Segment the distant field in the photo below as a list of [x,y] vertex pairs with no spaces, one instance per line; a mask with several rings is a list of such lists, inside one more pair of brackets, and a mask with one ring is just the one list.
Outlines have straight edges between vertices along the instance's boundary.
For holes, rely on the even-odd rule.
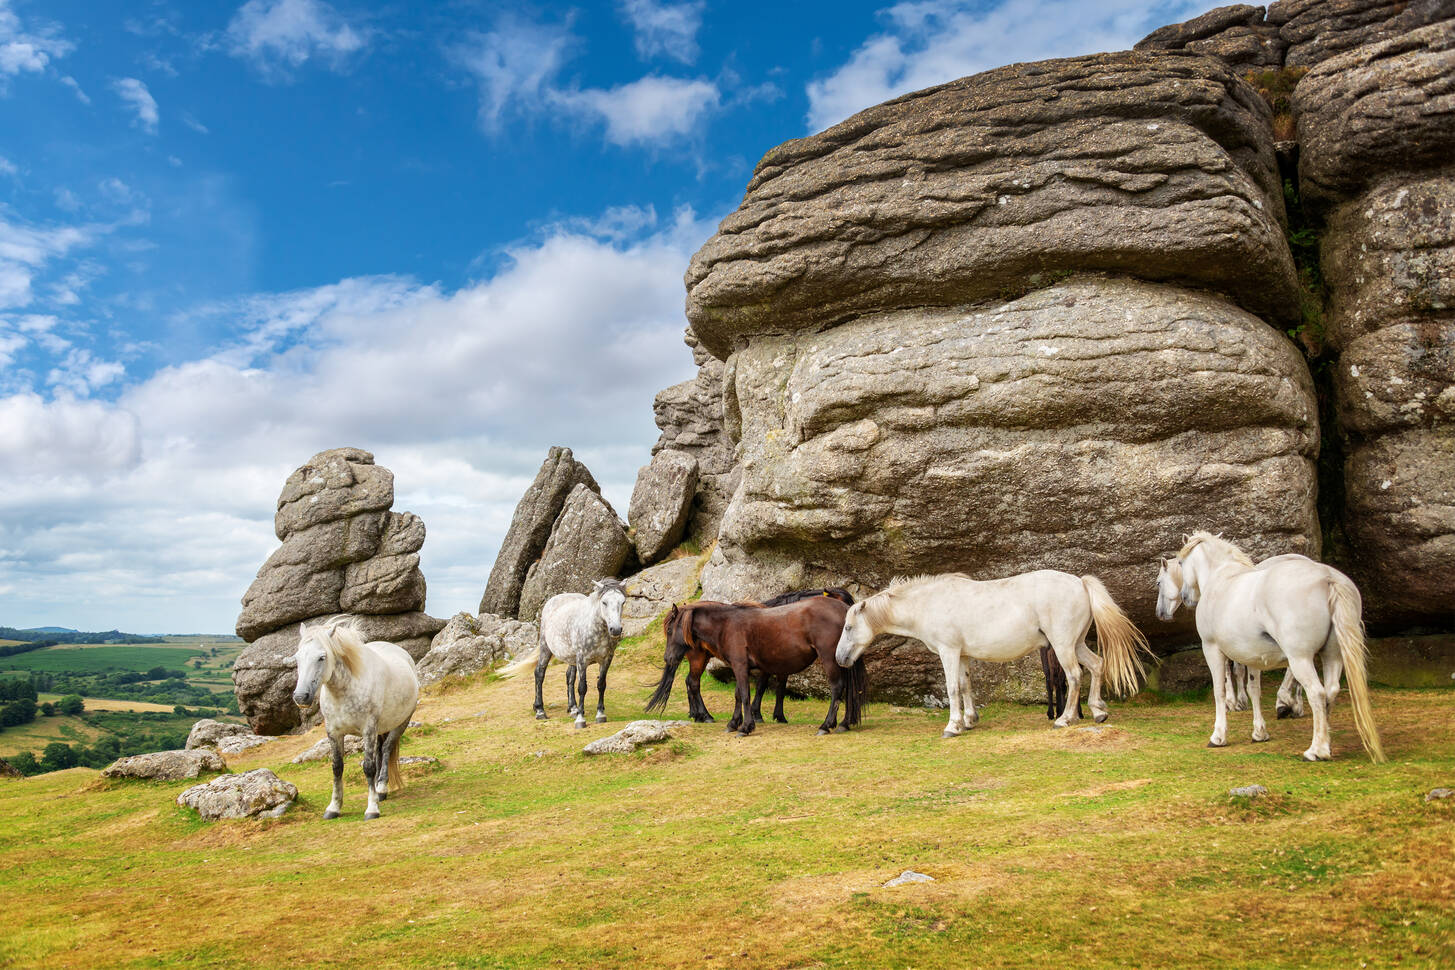
[[47,744],[58,741],[73,744],[89,745],[105,732],[83,722],[80,718],[67,716],[42,717],[27,724],[9,727],[0,732],[0,757],[8,757],[23,751],[29,751],[39,755]]
[[[167,713],[173,711],[175,705],[169,705],[137,701],[103,698],[83,697],[85,711],[135,711]],[[37,703],[56,702],[64,695],[43,692],[38,695]]]
[[156,666],[175,669],[195,656],[202,656],[202,651],[196,647],[111,645],[81,647],[77,645],[60,645],[0,659],[0,669],[62,673],[102,672],[112,669],[144,672]]

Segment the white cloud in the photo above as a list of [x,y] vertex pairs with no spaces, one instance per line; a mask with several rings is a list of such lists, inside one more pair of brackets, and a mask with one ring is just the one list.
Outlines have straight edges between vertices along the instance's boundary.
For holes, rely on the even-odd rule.
[[65,86],[70,87],[77,98],[82,104],[89,105],[92,103],[90,98],[73,77],[69,76],[64,76],[59,79]]
[[697,35],[701,26],[705,0],[694,0],[684,3],[659,2],[659,0],[623,0],[622,11],[633,28],[636,52],[641,58],[649,58],[662,55],[687,64],[693,63],[699,54]]
[[560,86],[557,79],[577,42],[567,23],[551,25],[504,18],[494,31],[476,35],[450,51],[451,59],[474,75],[480,88],[479,122],[485,131],[497,133],[510,114],[547,114],[564,112],[588,124],[604,124],[606,140],[620,146],[671,141],[692,133],[702,119],[721,106],[722,98],[717,85],[709,81],[650,76],[608,89]]
[[288,68],[298,68],[314,57],[326,60],[332,67],[341,68],[349,56],[363,49],[367,42],[367,32],[350,24],[331,6],[322,0],[249,0],[237,10],[226,30],[227,49],[233,56],[249,61],[268,77],[286,77]]
[[868,38],[839,69],[806,87],[810,105],[807,120],[810,131],[820,131],[859,111],[899,95],[1010,63],[1125,49],[1159,26],[1189,18],[1206,8],[1206,0],[1102,0],[1096,4],[1073,0],[997,0],[989,5],[962,0],[916,0],[895,5],[878,12],[887,29]]
[[[658,389],[691,376],[691,356],[682,345],[682,268],[713,226],[685,209],[660,227],[652,210],[620,207],[597,218],[555,227],[538,240],[512,248],[501,271],[454,292],[396,277],[366,278],[203,308],[199,313],[231,320],[236,340],[121,389],[112,403],[83,399],[78,384],[49,402],[30,392],[0,399],[0,466],[12,470],[0,495],[0,585],[9,586],[6,622],[41,623],[49,616],[67,616],[66,625],[147,630],[228,630],[252,575],[274,546],[271,512],[286,474],[318,450],[347,445],[367,448],[396,473],[396,508],[420,513],[430,530],[423,557],[434,615],[474,608],[512,512],[549,445],[568,444],[585,460],[623,515],[635,475],[656,437],[650,402]],[[73,370],[105,364],[76,353]]]
[[75,248],[91,243],[98,231],[95,227],[38,227],[10,221],[0,209],[0,309],[29,306],[33,299],[31,284],[40,271],[49,263]]
[[202,123],[190,114],[185,112],[181,114],[181,119],[186,126],[201,134],[209,134],[209,129]]
[[18,176],[19,170],[15,164],[7,158],[0,156],[0,174],[12,177]]
[[36,26],[27,29],[12,9],[9,0],[0,0],[0,81],[26,72],[37,73],[44,71],[52,59],[63,57],[73,49],[73,45],[62,37],[58,28],[51,25]]
[[721,96],[715,84],[705,81],[650,76],[608,90],[594,89],[554,92],[553,99],[567,109],[605,122],[607,141],[620,146],[660,141],[690,134],[704,116],[720,106]]
[[158,129],[159,116],[158,105],[145,84],[141,80],[134,78],[123,78],[113,81],[112,88],[122,100],[135,114],[132,125],[154,135]]

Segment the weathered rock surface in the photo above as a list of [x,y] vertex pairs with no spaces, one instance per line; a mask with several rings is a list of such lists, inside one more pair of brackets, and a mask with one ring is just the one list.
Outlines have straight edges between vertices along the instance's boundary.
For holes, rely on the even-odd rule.
[[874,314],[810,337],[759,338],[732,359],[727,422],[740,436],[744,477],[703,577],[704,598],[732,602],[814,585],[885,585],[896,575],[957,571],[988,579],[1043,567],[1097,575],[1148,634],[1177,629],[1153,623],[1155,561],[1195,528],[1232,529],[1255,559],[1280,552],[1318,553],[1314,468],[1319,438],[1312,383],[1294,345],[1259,320],[1215,298],[1162,285],[1083,277],[999,306]]
[[908,884],[934,882],[934,878],[926,874],[911,870],[904,870],[901,874],[883,883],[883,888],[890,888]]
[[176,798],[178,806],[194,808],[204,820],[245,818],[275,818],[280,816],[291,806],[297,795],[297,786],[278,778],[270,769],[260,768],[245,773],[224,775],[207,783],[189,788]]
[[1133,46],[1135,50],[1183,50],[1218,57],[1239,72],[1281,67],[1287,46],[1277,25],[1265,22],[1263,7],[1239,4],[1215,9],[1189,21],[1160,28]]
[[[326,736],[293,758],[291,763],[300,764],[323,760],[330,760],[332,756],[332,743]],[[344,757],[363,754],[363,743],[362,738],[349,735],[344,737]]]
[[533,622],[537,618],[543,605],[551,596],[564,592],[588,593],[597,579],[618,576],[633,550],[626,531],[611,506],[591,487],[585,483],[576,485],[567,498],[539,560],[528,574],[520,595],[519,618]]
[[1336,55],[1367,45],[1393,38],[1422,26],[1455,16],[1455,4],[1448,0],[1283,0],[1270,5],[1267,12],[1267,21],[1278,26],[1281,38],[1288,45],[1284,63],[1289,67],[1317,65]]
[[688,724],[692,722],[682,721],[639,720],[629,723],[626,727],[614,734],[591,742],[584,747],[584,753],[588,755],[631,753],[643,745],[661,742],[671,738],[671,728]]
[[236,633],[250,642],[234,665],[233,678],[240,708],[258,734],[278,734],[300,724],[300,715],[290,700],[294,682],[292,656],[297,644],[297,624],[349,612],[360,616],[360,626],[368,637],[396,642],[418,659],[444,623],[422,613],[427,589],[417,556],[426,536],[423,522],[412,513],[391,513],[393,474],[375,463],[372,454],[351,447],[322,452],[290,475],[278,499],[275,528],[283,544],[267,560],[244,597]]
[[1187,282],[1217,290],[1273,322],[1294,319],[1298,287],[1282,228],[1283,202],[1266,104],[1248,84],[1215,60],[1161,52],[1124,52],[1005,67],[899,98],[867,110],[819,135],[785,143],[767,153],[753,176],[742,204],[694,257],[687,273],[689,321],[705,347],[723,360],[758,334],[812,333],[860,314],[903,307],[962,305],[1045,284],[1069,272],[1097,270]]
[[694,379],[667,388],[658,393],[654,401],[655,421],[662,433],[652,451],[674,450],[695,458],[698,464],[698,482],[686,532],[687,536],[706,548],[716,538],[722,517],[740,478],[734,455],[733,445],[723,430],[723,363],[703,350],[696,336],[689,327],[684,338],[699,369]]
[[1268,794],[1268,790],[1265,786],[1259,785],[1252,785],[1248,786],[1231,788],[1228,793],[1230,797],[1239,798],[1256,799],[1264,796]]
[[422,685],[429,685],[451,677],[461,677],[492,668],[499,664],[524,655],[537,647],[539,640],[539,630],[536,624],[485,614],[478,617],[462,612],[456,614],[435,637],[429,650],[418,662],[418,671]]
[[698,466],[696,459],[680,451],[666,449],[655,452],[649,464],[640,470],[630,502],[628,520],[634,532],[632,538],[639,560],[646,565],[655,563],[676,546],[684,534],[697,488]]
[[1174,695],[1211,687],[1211,675],[1201,648],[1183,650],[1162,658],[1159,664],[1149,674],[1149,681],[1160,693]]
[[218,721],[211,719],[200,719],[191,727],[185,746],[186,751],[209,746],[214,749],[222,738],[249,734],[253,733],[244,725]]
[[221,756],[215,751],[208,748],[155,752],[120,758],[101,771],[104,777],[116,779],[140,779],[174,781],[197,778],[201,772],[225,772],[227,767]]
[[623,580],[628,595],[622,611],[624,636],[635,636],[647,630],[654,620],[673,605],[689,600],[698,588],[703,563],[699,557],[684,557],[659,563]]
[[478,612],[508,617],[518,617],[521,593],[529,567],[540,558],[569,495],[580,484],[599,494],[599,487],[584,465],[575,460],[569,448],[552,447],[535,479],[519,503],[490,575]]
[[215,747],[221,755],[234,755],[276,740],[275,737],[247,733],[220,738]]
[[[1450,165],[1455,158],[1455,19],[1451,19],[1405,33],[1376,44],[1359,47],[1321,63],[1302,78],[1294,92],[1294,105],[1298,118],[1300,193],[1306,199],[1324,203],[1351,198],[1372,182],[1394,172]],[[1455,17],[1455,3],[1451,3],[1449,17]]]

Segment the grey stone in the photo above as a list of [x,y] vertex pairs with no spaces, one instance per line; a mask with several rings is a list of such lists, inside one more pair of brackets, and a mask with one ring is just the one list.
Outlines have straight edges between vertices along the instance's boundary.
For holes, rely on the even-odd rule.
[[653,404],[655,421],[662,433],[652,451],[674,450],[690,456],[698,462],[698,482],[686,532],[687,536],[705,547],[716,539],[722,517],[740,478],[733,451],[733,445],[723,429],[723,363],[707,353],[689,327],[684,338],[692,352],[699,371],[693,379],[664,389],[657,394]]
[[1393,38],[1429,24],[1455,16],[1455,4],[1448,0],[1282,0],[1269,5],[1266,22],[1278,26],[1282,40],[1288,45],[1284,63],[1290,67],[1318,65],[1337,55]]
[[398,762],[401,767],[432,765],[441,763],[437,758],[430,756],[401,756]]
[[340,569],[319,571],[309,564],[266,567],[250,586],[242,601],[243,609],[236,622],[235,631],[243,639],[251,641],[281,626],[315,616],[338,611],[345,573]]
[[493,668],[498,664],[523,656],[538,646],[539,630],[535,624],[486,614],[478,617],[462,612],[456,614],[434,638],[431,647],[417,664],[421,685],[433,684],[450,677],[462,677]]
[[576,461],[568,448],[552,447],[536,477],[518,505],[491,572],[478,612],[514,618],[519,616],[519,603],[528,568],[541,556],[568,496],[579,485],[584,485],[594,492],[600,492],[596,482],[584,465]]
[[426,582],[419,568],[420,556],[413,552],[399,555],[380,555],[363,562],[351,564],[345,569],[339,603],[343,611],[374,614],[404,613],[422,610],[426,600]]
[[1265,786],[1259,785],[1250,785],[1252,786],[1236,787],[1229,790],[1229,797],[1253,799],[1259,798],[1268,794],[1268,790]]
[[249,735],[253,733],[244,725],[218,721],[211,719],[201,719],[194,723],[189,733],[185,746],[186,751],[208,746],[214,748],[222,738],[240,735]]
[[1149,684],[1164,694],[1175,695],[1212,687],[1211,675],[1203,651],[1199,647],[1173,653],[1162,658],[1156,668],[1149,675]]
[[703,562],[700,557],[683,557],[662,562],[623,580],[628,595],[622,611],[624,636],[635,636],[646,631],[659,616],[672,606],[690,599],[698,588]]
[[905,870],[898,876],[883,883],[883,887],[888,888],[907,884],[918,883],[925,883],[935,881],[933,877],[913,870]]
[[101,771],[103,777],[115,779],[139,779],[171,781],[197,778],[202,772],[223,772],[227,770],[225,762],[217,752],[209,748],[155,752],[120,758]]
[[1448,799],[1455,795],[1455,790],[1448,788],[1439,787],[1431,790],[1425,795],[1424,800],[1426,802]]
[[697,489],[698,467],[696,459],[681,451],[666,448],[655,453],[649,464],[640,470],[630,502],[628,520],[634,532],[632,540],[640,560],[645,566],[655,563],[674,548],[683,536]]
[[1297,280],[1282,228],[1283,202],[1266,101],[1220,61],[1172,52],[1123,52],[1007,66],[888,101],[819,134],[770,149],[755,171],[743,202],[694,257],[686,275],[688,319],[704,347],[723,360],[759,334],[798,334],[811,343],[817,330],[864,314],[916,306],[956,306],[1026,291],[1077,271],[1102,271],[1181,281],[1216,290],[1272,321],[1293,323],[1297,313]]
[[1287,46],[1277,26],[1264,21],[1263,8],[1242,4],[1217,8],[1191,20],[1157,29],[1133,47],[1137,50],[1182,50],[1217,57],[1238,71],[1281,67]]
[[275,532],[281,541],[289,535],[325,522],[347,518],[363,513],[387,510],[393,502],[393,475],[389,470],[375,464],[373,455],[360,449],[340,448],[319,453],[290,475],[277,502]]
[[219,753],[226,755],[237,754],[273,741],[276,738],[248,733],[226,736],[218,740],[216,746]]
[[617,576],[633,551],[625,530],[611,506],[591,487],[583,483],[576,486],[569,495],[536,566],[528,575],[520,596],[519,619],[534,621],[546,601],[556,594],[567,592],[588,593],[596,580]]
[[691,723],[683,721],[637,720],[630,723],[615,734],[594,740],[585,746],[583,752],[588,755],[630,753],[645,745],[668,740],[672,737],[671,728]]
[[260,768],[245,773],[224,775],[207,783],[189,788],[177,797],[176,802],[179,806],[193,808],[205,820],[248,818],[275,818],[281,816],[293,803],[297,795],[297,786],[278,778],[270,769]]
[[[332,744],[329,738],[325,736],[292,759],[292,764],[300,764],[324,760],[330,760],[332,756]],[[344,757],[363,754],[363,743],[361,738],[354,736],[344,736]]]
[[418,552],[425,542],[426,532],[423,520],[417,515],[407,512],[399,513],[391,512],[380,538],[376,554],[380,556],[395,556]]

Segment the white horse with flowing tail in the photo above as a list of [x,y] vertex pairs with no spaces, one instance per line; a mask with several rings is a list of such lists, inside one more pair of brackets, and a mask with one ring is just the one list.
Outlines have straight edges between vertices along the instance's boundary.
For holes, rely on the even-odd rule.
[[379,802],[388,796],[390,786],[403,787],[398,767],[398,744],[418,704],[420,686],[413,659],[398,645],[384,641],[366,642],[358,629],[346,621],[337,620],[322,624],[300,624],[300,643],[296,653],[297,684],[292,698],[299,707],[308,708],[318,701],[332,748],[333,796],[323,815],[326,820],[339,817],[342,807],[343,745],[346,734],[362,737],[364,747],[363,770],[368,787],[367,820],[379,817]]
[[[1236,711],[1246,710],[1253,706],[1261,707],[1261,672],[1230,660],[1225,664],[1224,689],[1229,709]],[[1182,571],[1180,560],[1163,558],[1160,563],[1157,582],[1158,596],[1156,611],[1159,620],[1170,621],[1181,603]],[[1304,717],[1306,713],[1302,689],[1291,670],[1287,670],[1277,693],[1276,710],[1278,719]],[[1298,554],[1286,554],[1266,559],[1258,563],[1256,568],[1262,569],[1286,560],[1314,561]],[[1255,711],[1255,726],[1262,713]]]
[[[546,718],[543,696],[543,684],[546,670],[553,657],[567,663],[568,714],[574,714],[576,728],[586,727],[584,712],[588,687],[587,666],[599,664],[597,723],[605,722],[604,696],[607,674],[623,630],[621,614],[626,598],[626,588],[615,578],[595,581],[591,594],[567,593],[557,594],[546,602],[540,615],[540,645],[536,659],[534,712],[538,720]],[[579,697],[576,691],[576,677],[580,677]]]
[[[1328,708],[1339,692],[1341,672],[1347,677],[1355,724],[1362,742],[1374,762],[1385,760],[1372,714],[1366,674],[1367,655],[1358,589],[1348,577],[1333,568],[1299,556],[1283,557],[1259,567],[1233,543],[1201,530],[1191,536],[1175,558],[1182,572],[1181,600],[1196,609],[1196,623],[1213,681],[1216,715],[1210,746],[1226,745],[1226,701],[1221,673],[1225,657],[1260,671],[1287,664],[1291,673],[1303,687],[1313,714],[1313,740],[1302,756],[1309,761],[1331,759]],[[1254,701],[1254,741],[1269,739],[1260,706]],[[1322,680],[1313,662],[1322,657]]]
[[[1096,577],[1042,570],[993,581],[977,581],[958,573],[898,580],[883,591],[849,608],[835,655],[840,666],[851,666],[878,634],[911,636],[939,655],[944,669],[951,716],[942,736],[954,737],[978,721],[965,658],[1009,662],[1049,644],[1067,675],[1067,703],[1053,725],[1063,728],[1077,719],[1082,665],[1090,671],[1089,704],[1096,722],[1106,721],[1109,713],[1101,695],[1103,681],[1121,695],[1135,692],[1144,673],[1138,654],[1147,651],[1146,641]],[[1101,656],[1088,650],[1085,637],[1094,622]]]

